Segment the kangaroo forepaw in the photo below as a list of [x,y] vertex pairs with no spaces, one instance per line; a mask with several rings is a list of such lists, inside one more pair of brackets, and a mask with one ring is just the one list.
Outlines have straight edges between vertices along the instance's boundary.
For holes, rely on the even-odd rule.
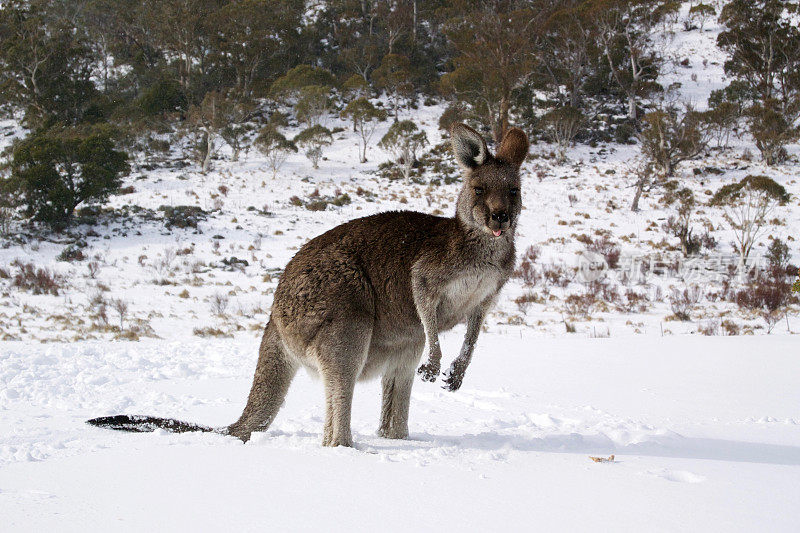
[[463,372],[459,372],[451,368],[443,373],[443,376],[445,376],[443,380],[444,384],[445,384],[443,388],[447,390],[452,392],[456,391],[461,387],[463,380],[464,375]]
[[429,362],[420,366],[417,372],[422,378],[423,381],[430,382],[435,382],[438,376],[440,369],[440,365],[430,362]]

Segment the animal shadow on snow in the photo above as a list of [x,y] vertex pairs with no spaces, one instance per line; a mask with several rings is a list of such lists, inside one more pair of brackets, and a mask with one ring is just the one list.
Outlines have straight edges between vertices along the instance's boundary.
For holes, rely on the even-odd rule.
[[676,433],[648,436],[646,441],[624,445],[619,444],[602,434],[581,434],[577,433],[553,435],[541,437],[528,437],[517,435],[507,435],[489,431],[460,436],[413,433],[408,441],[370,441],[375,450],[387,451],[393,449],[408,451],[415,448],[430,450],[443,447],[485,451],[510,450],[524,452],[580,453],[607,455],[612,454],[621,455],[661,457],[759,463],[781,465],[800,465],[800,447],[720,439],[685,437]]

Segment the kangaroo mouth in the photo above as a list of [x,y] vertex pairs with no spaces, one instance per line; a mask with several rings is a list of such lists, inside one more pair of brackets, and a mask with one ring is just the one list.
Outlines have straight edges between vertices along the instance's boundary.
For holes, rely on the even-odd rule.
[[495,238],[501,237],[504,234],[509,231],[511,226],[510,221],[508,221],[501,223],[497,223],[496,221],[490,220],[485,225],[485,231],[490,234]]

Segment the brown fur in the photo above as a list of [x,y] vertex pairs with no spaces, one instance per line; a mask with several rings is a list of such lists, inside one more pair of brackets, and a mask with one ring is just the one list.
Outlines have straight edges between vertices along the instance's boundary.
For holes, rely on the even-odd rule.
[[326,396],[324,446],[351,445],[350,414],[355,381],[382,375],[383,393],[379,434],[394,439],[408,436],[408,411],[414,372],[427,342],[430,359],[418,369],[424,380],[434,381],[439,373],[441,356],[437,334],[467,320],[468,327],[462,350],[448,371],[446,381],[449,390],[459,389],[484,317],[514,268],[514,234],[521,205],[519,167],[528,151],[528,139],[520,129],[509,130],[494,158],[478,133],[459,123],[452,129],[453,150],[464,171],[464,187],[459,195],[455,218],[445,218],[413,212],[387,212],[347,222],[307,242],[288,264],[276,290],[270,321],[265,329],[251,392],[241,418],[226,431],[246,441],[253,431],[264,431],[275,417],[297,370],[302,366],[322,377]]

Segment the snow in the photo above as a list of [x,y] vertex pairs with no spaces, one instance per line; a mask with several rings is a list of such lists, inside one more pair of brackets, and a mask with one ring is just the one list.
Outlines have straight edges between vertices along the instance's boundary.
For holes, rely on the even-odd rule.
[[[787,336],[723,337],[539,338],[500,330],[482,336],[461,392],[443,392],[440,384],[414,383],[408,441],[385,440],[376,436],[380,385],[375,381],[357,387],[353,418],[355,450],[320,448],[324,407],[321,385],[301,372],[273,426],[244,445],[235,439],[214,434],[117,433],[85,426],[84,419],[109,413],[143,413],[223,426],[238,417],[248,389],[257,349],[256,340],[54,344],[44,347],[22,343],[4,344],[0,430],[0,514],[10,530],[145,530],[256,530],[457,530],[588,529],[604,523],[618,530],[792,531],[800,525],[800,494],[796,489],[800,468],[800,392],[795,383],[800,368],[795,341]],[[463,326],[443,336],[444,354],[456,355],[463,332]],[[593,463],[588,457],[613,455],[614,463]]]
[[[0,275],[0,516],[3,531],[162,530],[468,530],[797,531],[800,527],[800,404],[797,306],[767,335],[762,319],[716,297],[726,277],[716,264],[732,257],[732,235],[719,210],[702,206],[694,223],[697,235],[708,229],[720,246],[700,256],[699,271],[653,273],[641,280],[625,278],[620,270],[607,272],[612,285],[650,296],[645,311],[630,313],[600,306],[585,317],[569,317],[565,298],[586,292],[587,286],[575,278],[564,287],[511,280],[487,320],[461,391],[451,393],[417,379],[412,396],[409,440],[397,441],[378,438],[379,382],[358,385],[353,412],[355,449],[322,449],[323,387],[301,371],[272,427],[246,444],[217,434],[122,434],[86,426],[86,418],[123,413],[169,417],[220,427],[234,421],[242,410],[254,369],[259,339],[282,268],[305,241],[349,219],[395,208],[451,215],[460,183],[431,185],[432,172],[417,182],[382,178],[376,169],[391,156],[375,145],[392,123],[381,123],[363,165],[358,163],[358,140],[349,123],[330,116],[324,125],[341,128],[316,171],[302,154],[292,154],[274,179],[262,155],[253,152],[234,163],[225,147],[206,176],[195,167],[136,169],[125,181],[135,192],[108,199],[110,209],[138,206],[155,214],[105,219],[44,240],[0,240],[0,268],[14,274],[13,261],[31,262],[65,276],[58,296],[23,293]],[[586,248],[575,237],[607,231],[621,248],[623,267],[659,255],[666,264],[676,259],[675,240],[660,229],[672,211],[659,204],[659,194],[643,195],[640,214],[629,211],[638,147],[625,145],[575,146],[563,165],[549,157],[554,147],[538,141],[523,169],[523,209],[517,237],[519,253],[534,244],[542,250],[535,267],[575,266]],[[704,201],[721,185],[751,174],[766,174],[787,188],[794,199],[775,210],[769,236],[784,239],[798,264],[798,146],[789,146],[790,163],[766,168],[746,134],[723,150],[679,166],[680,181]],[[665,53],[678,62],[689,57],[689,69],[674,64],[661,80],[664,86],[679,81],[681,97],[703,109],[710,91],[725,86],[724,54],[713,46],[720,27],[710,20],[703,31],[684,31],[678,22],[664,38]],[[194,205],[210,212],[196,229],[166,229],[157,208],[162,205]],[[697,284],[704,294],[685,323],[672,319],[668,293]],[[444,105],[401,111],[425,131],[432,146],[443,140],[436,124]],[[322,197],[348,193],[353,203],[316,212],[291,204],[293,195],[307,201],[317,190]],[[442,336],[443,369],[459,352],[464,326]],[[77,236],[87,241],[86,260],[68,263],[55,258]],[[699,335],[703,327],[726,321],[739,325],[742,336]],[[0,149],[25,133],[14,120],[0,123]],[[130,304],[120,333],[113,298]],[[539,297],[527,307],[513,301],[529,291]],[[108,323],[99,317],[98,297],[107,301]],[[613,456],[614,463],[593,463],[588,456]],[[234,268],[222,263],[232,257],[249,262]],[[138,326],[139,341],[120,340]],[[763,239],[754,253],[761,257],[769,240]]]

